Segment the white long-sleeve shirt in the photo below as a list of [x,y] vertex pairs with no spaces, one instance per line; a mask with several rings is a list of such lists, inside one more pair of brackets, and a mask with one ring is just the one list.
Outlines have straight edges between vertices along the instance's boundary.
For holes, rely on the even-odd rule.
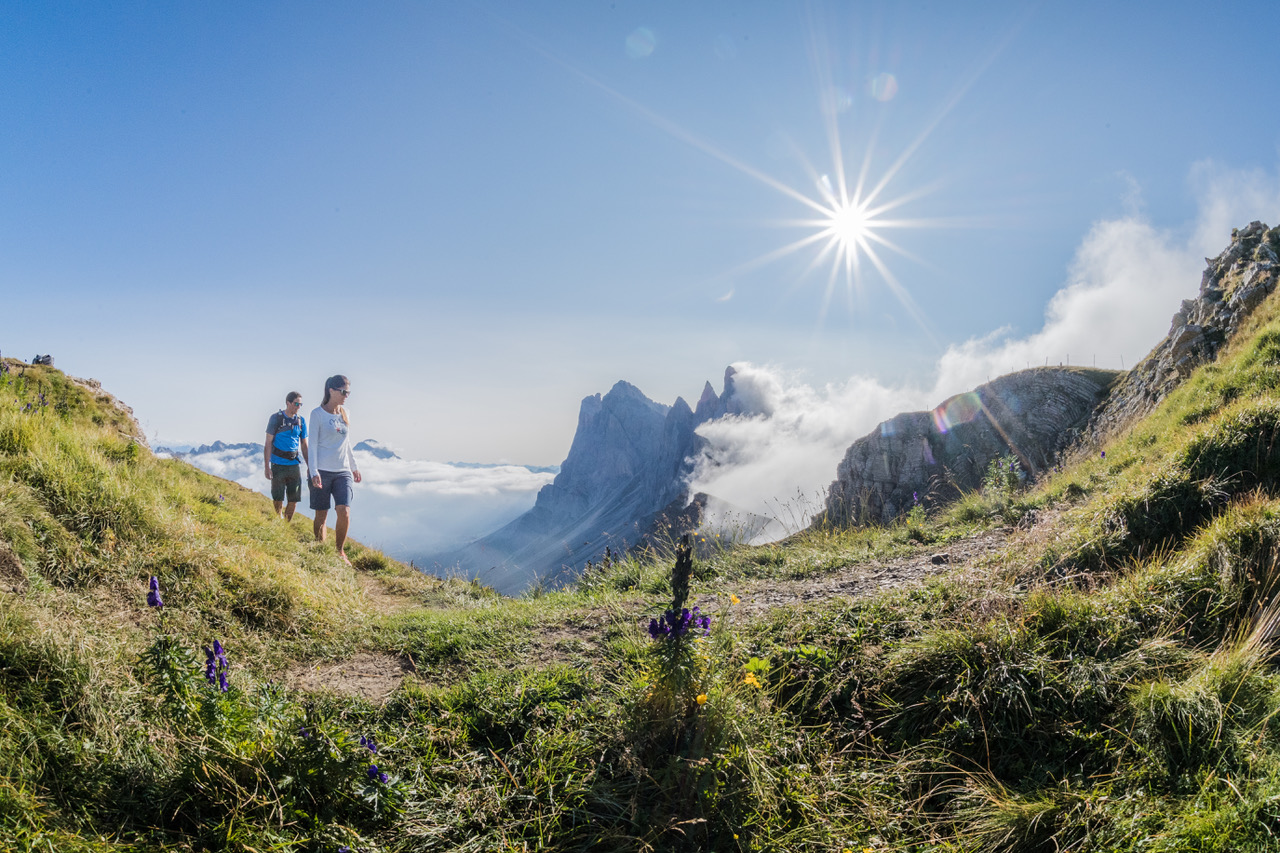
[[351,447],[348,423],[344,422],[342,415],[336,412],[331,414],[319,406],[311,411],[308,421],[309,446],[308,475],[313,477],[320,471],[348,471],[353,472],[358,470]]

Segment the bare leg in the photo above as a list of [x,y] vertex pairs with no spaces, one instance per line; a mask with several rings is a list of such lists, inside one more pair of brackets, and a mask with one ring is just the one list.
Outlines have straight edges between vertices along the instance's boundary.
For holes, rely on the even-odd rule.
[[326,530],[325,525],[327,514],[327,510],[316,510],[313,525],[313,531],[316,542],[324,542]]
[[336,534],[336,546],[339,557],[349,564],[344,548],[349,526],[349,506],[336,506],[337,518],[335,526]]
[[282,517],[282,509],[283,501],[274,501],[273,504],[275,512],[278,517]]
[[291,522],[296,508],[296,502],[289,502],[285,508],[283,516],[286,521]]

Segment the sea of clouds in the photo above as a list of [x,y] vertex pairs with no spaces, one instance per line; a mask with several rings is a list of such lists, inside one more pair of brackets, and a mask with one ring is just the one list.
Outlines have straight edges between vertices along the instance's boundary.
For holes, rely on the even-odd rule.
[[[537,491],[555,477],[555,471],[516,465],[479,465],[379,457],[364,451],[355,451],[363,482],[357,488],[352,507],[352,537],[399,559],[422,563],[427,556],[455,549],[506,524],[533,506]],[[251,449],[240,446],[222,450],[184,454],[182,458],[198,468],[269,496],[270,482],[265,478],[261,446]],[[298,512],[310,517],[305,486]]]
[[1041,329],[1021,338],[1005,327],[949,347],[937,360],[929,383],[895,386],[866,375],[815,388],[783,370],[749,363],[734,364],[736,392],[758,416],[725,418],[699,427],[711,448],[692,476],[691,489],[720,499],[709,507],[714,523],[741,528],[743,518],[754,542],[798,531],[822,505],[840,459],[850,444],[896,413],[931,409],[948,397],[1030,364],[1085,363],[1089,353],[1129,353],[1128,368],[1164,338],[1182,299],[1195,297],[1206,257],[1214,257],[1227,247],[1232,228],[1257,220],[1280,225],[1280,181],[1274,173],[1225,169],[1208,162],[1195,165],[1189,178],[1199,207],[1194,220],[1179,228],[1157,228],[1143,214],[1136,186],[1126,201],[1126,215],[1094,224],[1076,251],[1063,286],[1049,301]]

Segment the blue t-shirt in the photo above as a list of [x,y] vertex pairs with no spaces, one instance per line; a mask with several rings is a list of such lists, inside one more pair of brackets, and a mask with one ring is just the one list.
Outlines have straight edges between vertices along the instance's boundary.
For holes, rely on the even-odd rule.
[[[300,440],[307,438],[307,422],[300,414],[290,417],[282,409],[271,416],[265,433],[273,436],[272,445],[273,453],[271,458],[272,464],[287,465],[298,465],[300,461]],[[293,458],[285,458],[274,453],[275,449],[293,454]]]

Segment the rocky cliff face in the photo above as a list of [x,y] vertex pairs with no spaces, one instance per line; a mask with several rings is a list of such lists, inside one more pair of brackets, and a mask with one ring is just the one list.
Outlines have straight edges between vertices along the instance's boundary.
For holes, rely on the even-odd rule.
[[1214,359],[1221,348],[1262,300],[1274,290],[1280,270],[1280,228],[1269,229],[1263,223],[1255,221],[1246,228],[1233,231],[1231,245],[1215,258],[1207,259],[1197,298],[1185,300],[1173,318],[1169,334],[1145,358],[1123,377],[1089,423],[1088,432],[1093,443],[1100,443],[1147,414],[1196,367]]
[[842,524],[889,521],[911,507],[915,493],[927,502],[942,502],[979,487],[990,460],[1012,453],[1030,475],[1038,474],[1071,448],[1093,448],[1148,413],[1199,365],[1211,361],[1252,312],[1275,288],[1280,269],[1280,231],[1256,221],[1232,234],[1231,246],[1207,263],[1197,298],[1185,300],[1173,318],[1169,334],[1140,363],[1127,373],[1069,368],[1039,368],[1012,374],[950,399],[931,412],[903,413],[850,446],[831,485],[824,520]]
[[708,382],[695,410],[679,397],[671,407],[654,402],[628,382],[620,381],[606,394],[584,398],[571,448],[554,481],[541,489],[534,508],[506,526],[460,550],[433,557],[431,561],[440,571],[460,570],[505,593],[519,592],[537,579],[558,583],[609,548],[616,550],[637,543],[663,509],[687,503],[686,486],[692,463],[705,441],[694,432],[698,424],[743,409],[733,394],[733,368],[726,370],[724,391],[717,396]]
[[1023,470],[1033,475],[1052,466],[1059,453],[1074,441],[1115,380],[1117,372],[1082,368],[1036,368],[1003,376],[972,391],[952,397],[931,411],[899,414],[850,446],[839,466],[828,495],[825,520],[844,525],[867,522],[887,522],[912,506],[915,494],[927,505],[945,502],[980,486],[990,461],[1010,453],[1018,458]]

